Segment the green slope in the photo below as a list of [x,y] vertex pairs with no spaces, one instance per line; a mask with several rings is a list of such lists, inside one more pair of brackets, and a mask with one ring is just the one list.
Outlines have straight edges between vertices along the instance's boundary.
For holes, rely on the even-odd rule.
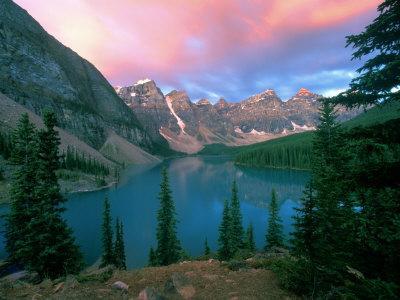
[[[230,147],[218,144],[210,145],[206,146],[199,154],[206,155],[231,155],[235,157],[236,163],[261,167],[294,168],[307,169],[310,167],[312,143],[314,132],[305,132],[246,146],[234,147]],[[400,103],[391,103],[384,106],[375,107],[370,109],[349,121],[342,124],[345,129],[350,129],[359,126],[368,127],[380,123],[384,123],[392,119],[400,118]]]
[[384,123],[388,121],[393,119],[400,118],[400,102],[393,102],[395,103],[390,103],[383,106],[374,107],[361,114],[354,118],[342,124],[346,128],[351,128],[359,126],[363,126],[365,127],[373,125],[380,123]]

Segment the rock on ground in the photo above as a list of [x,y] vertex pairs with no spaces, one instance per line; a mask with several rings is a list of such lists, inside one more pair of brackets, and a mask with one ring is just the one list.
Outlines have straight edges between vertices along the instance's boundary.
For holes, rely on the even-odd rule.
[[125,283],[121,281],[117,281],[113,283],[111,287],[112,287],[112,289],[120,290],[125,291],[127,292],[129,288],[129,286]]

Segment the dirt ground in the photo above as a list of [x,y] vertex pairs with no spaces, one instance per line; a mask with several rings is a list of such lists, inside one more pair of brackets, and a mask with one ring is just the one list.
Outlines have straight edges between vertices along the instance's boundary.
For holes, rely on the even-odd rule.
[[[0,287],[0,299],[137,299],[143,289],[151,287],[159,294],[164,296],[164,299],[229,299],[233,300],[240,299],[296,299],[294,297],[280,288],[275,276],[271,271],[264,269],[241,269],[237,271],[232,271],[218,261],[211,260],[207,261],[200,261],[184,262],[164,267],[153,267],[130,271],[114,271],[111,277],[106,281],[96,280],[79,280],[79,276],[75,277],[70,276],[62,281],[54,281],[46,280],[36,285],[20,282],[8,283],[3,280]],[[165,284],[176,274],[185,278],[186,282],[175,294],[166,294]],[[111,286],[117,281],[121,281],[129,286],[127,291],[116,290]]]

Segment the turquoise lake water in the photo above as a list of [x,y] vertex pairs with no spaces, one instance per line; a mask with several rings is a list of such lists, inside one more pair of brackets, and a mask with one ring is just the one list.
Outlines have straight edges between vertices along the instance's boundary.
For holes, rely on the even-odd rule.
[[[263,248],[268,215],[267,210],[272,187],[276,189],[280,206],[280,212],[286,235],[292,230],[292,218],[301,196],[303,188],[309,177],[309,172],[296,170],[260,169],[235,166],[228,158],[216,157],[186,157],[166,161],[161,164],[141,166],[133,166],[124,171],[121,181],[118,186],[99,191],[73,194],[68,195],[64,217],[72,228],[88,265],[93,263],[101,256],[101,239],[100,230],[102,218],[103,201],[106,194],[109,196],[113,218],[119,217],[124,224],[124,234],[128,269],[146,266],[150,247],[156,247],[156,215],[159,203],[158,196],[161,177],[160,172],[163,166],[167,166],[178,219],[178,237],[187,253],[194,256],[202,255],[204,240],[206,236],[213,252],[217,249],[218,229],[221,218],[224,197],[229,199],[232,179],[236,178],[238,184],[244,227],[253,222],[257,247]],[[4,249],[4,238],[0,233],[0,260],[7,256]],[[4,205],[0,210],[0,215],[8,210]],[[0,225],[5,223],[1,220]]]

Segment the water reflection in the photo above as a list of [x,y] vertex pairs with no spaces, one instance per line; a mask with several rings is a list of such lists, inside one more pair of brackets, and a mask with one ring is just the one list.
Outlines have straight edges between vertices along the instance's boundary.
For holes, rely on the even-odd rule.
[[[223,198],[230,198],[231,181],[236,177],[238,184],[244,223],[246,227],[251,221],[254,225],[256,243],[259,248],[263,247],[267,218],[267,210],[271,189],[275,188],[278,194],[285,233],[291,231],[293,208],[297,205],[304,186],[309,176],[308,172],[288,170],[260,169],[237,167],[226,158],[216,157],[187,157],[167,161],[159,165],[133,166],[126,170],[119,185],[110,189],[88,193],[74,194],[68,196],[67,209],[65,217],[72,228],[88,263],[92,263],[101,255],[100,231],[103,200],[107,192],[110,199],[113,217],[118,216],[124,222],[127,259],[128,268],[143,267],[147,262],[149,247],[155,245],[156,217],[161,168],[167,166],[179,221],[178,234],[184,248],[190,255],[200,255],[203,249],[203,241],[206,236],[213,251],[217,249],[218,228],[222,211]],[[0,235],[0,259],[5,258],[4,244]],[[3,207],[0,211],[7,209]]]

